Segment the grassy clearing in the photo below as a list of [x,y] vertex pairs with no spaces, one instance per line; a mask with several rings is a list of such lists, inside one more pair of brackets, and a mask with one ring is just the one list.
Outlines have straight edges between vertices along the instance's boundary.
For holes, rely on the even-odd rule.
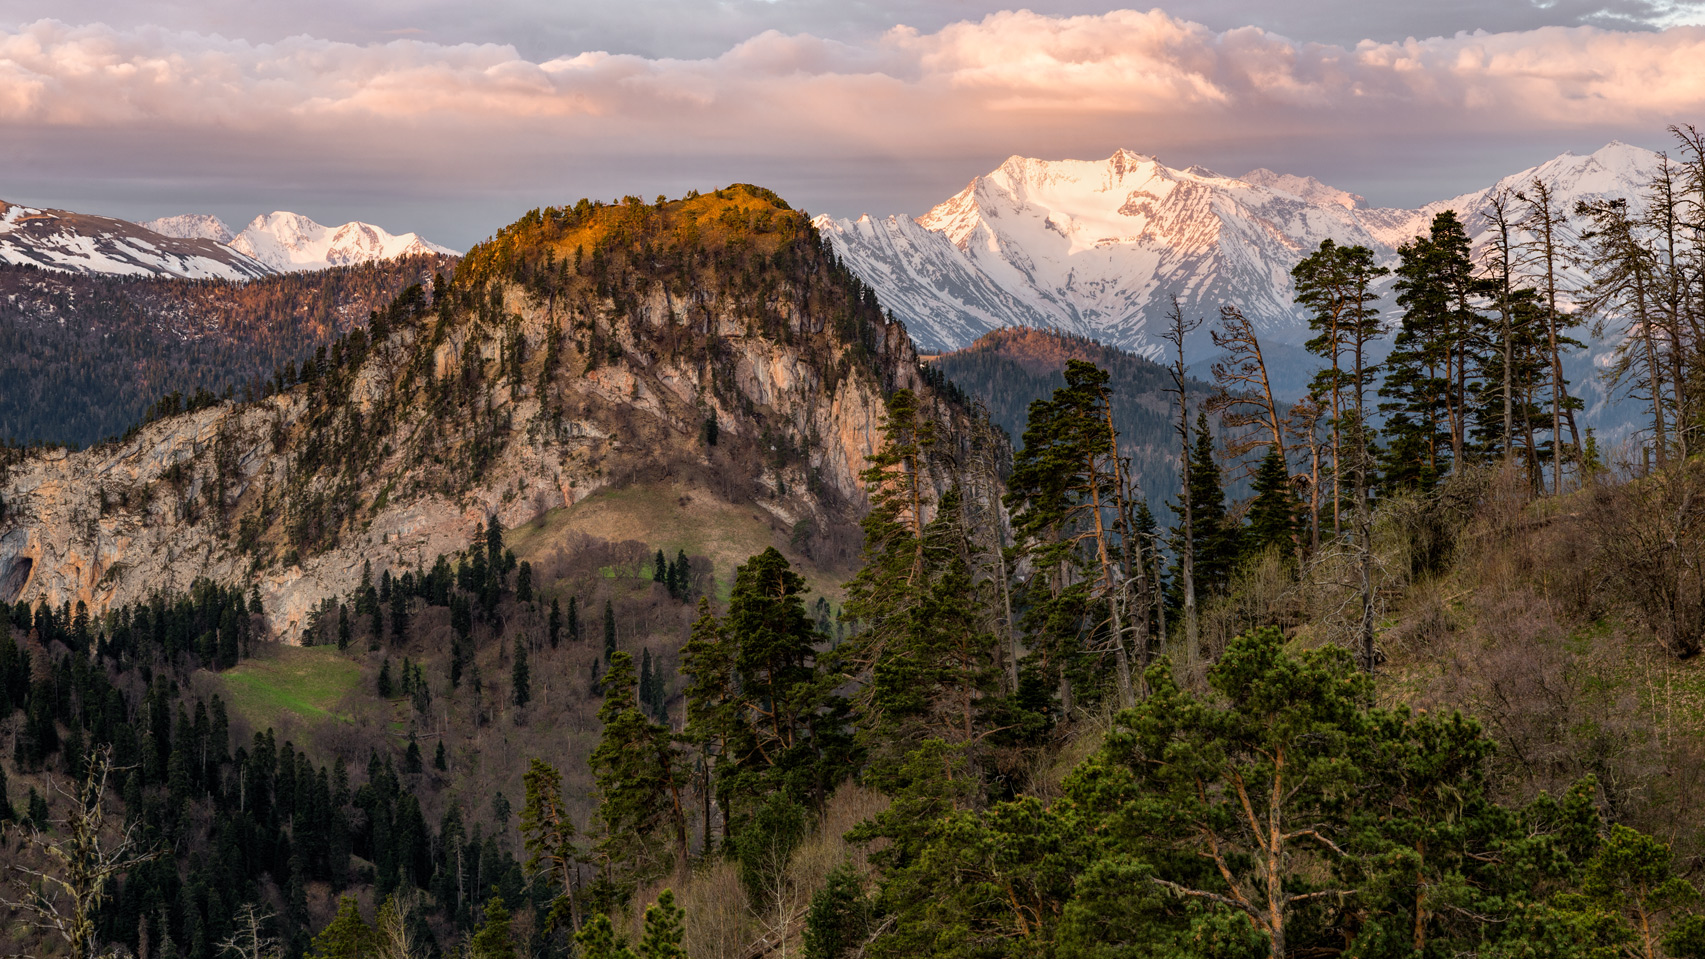
[[[645,484],[601,491],[573,505],[549,511],[539,521],[506,531],[506,541],[520,559],[539,561],[574,532],[614,542],[634,540],[663,551],[671,559],[680,550],[712,560],[718,599],[726,601],[736,567],[772,545],[782,549],[809,583],[814,595],[826,595],[838,604],[848,571],[816,569],[786,549],[786,536],[774,530],[769,519],[759,507],[730,505],[704,492],[676,484]],[[610,579],[626,574],[649,577],[649,567],[633,572],[610,567],[602,571]]]
[[260,657],[248,660],[215,678],[225,689],[225,697],[233,711],[245,717],[258,729],[274,724],[281,713],[290,713],[309,720],[334,719],[347,722],[348,716],[338,710],[345,696],[359,685],[361,673],[359,665],[332,649],[323,647],[274,646]]

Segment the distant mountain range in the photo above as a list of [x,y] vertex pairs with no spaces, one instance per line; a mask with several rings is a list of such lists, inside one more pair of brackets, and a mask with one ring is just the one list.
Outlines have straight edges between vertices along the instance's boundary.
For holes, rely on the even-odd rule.
[[114,218],[54,209],[38,209],[0,201],[0,262],[70,273],[236,280],[372,262],[417,254],[455,255],[454,251],[412,233],[394,235],[379,227],[357,221],[327,228],[300,214],[278,212],[256,217],[241,233],[234,233],[215,215],[190,214],[167,217],[140,224]]
[[1568,154],[1510,176],[1486,188],[1412,209],[1369,208],[1363,198],[1313,179],[1258,169],[1234,178],[1196,166],[1176,170],[1153,158],[1122,149],[1101,162],[1014,157],[920,217],[836,219],[821,215],[814,222],[851,269],[871,285],[926,351],[961,349],[989,330],[1010,326],[1053,327],[1152,357],[1160,355],[1164,316],[1175,295],[1188,315],[1215,316],[1223,303],[1238,304],[1276,344],[1298,345],[1306,338],[1306,323],[1292,302],[1290,270],[1324,240],[1369,246],[1387,266],[1396,263],[1398,246],[1426,230],[1436,212],[1455,209],[1479,245],[1487,238],[1487,200],[1499,189],[1521,189],[1537,177],[1551,184],[1565,208],[1594,197],[1623,197],[1636,205],[1659,160],[1657,153],[1614,141],[1591,155]]
[[72,273],[239,280],[267,275],[273,271],[250,256],[207,238],[163,235],[138,224],[113,218],[52,209],[38,209],[0,201],[0,262]]
[[280,211],[254,218],[241,233],[234,234],[217,216],[189,214],[156,219],[142,226],[168,236],[209,240],[222,244],[266,266],[272,273],[321,269],[425,253],[453,255],[457,252],[411,233],[396,235],[368,223],[353,221],[337,227],[325,227],[300,214]]

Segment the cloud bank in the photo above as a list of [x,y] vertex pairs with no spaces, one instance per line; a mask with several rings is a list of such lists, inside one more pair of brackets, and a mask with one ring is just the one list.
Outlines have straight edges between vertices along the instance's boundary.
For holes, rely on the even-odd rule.
[[[1011,152],[1095,156],[1124,145],[1177,163],[1260,160],[1262,150],[1301,173],[1327,173],[1347,155],[1426,179],[1442,153],[1495,146],[1619,135],[1656,144],[1669,122],[1705,122],[1705,26],[1630,32],[1583,26],[1340,45],[1298,42],[1254,27],[1218,30],[1153,9],[1074,17],[1007,11],[925,32],[901,25],[865,43],[767,31],[709,58],[679,59],[596,52],[532,61],[507,44],[438,44],[412,39],[358,45],[303,36],[256,44],[203,33],[38,21],[0,35],[0,151],[12,180],[37,188],[103,177],[115,192],[149,182],[176,198],[199,185],[223,196],[307,191],[401,205],[432,197],[501,197],[531,205],[623,190],[714,184],[701,178],[762,179],[810,208],[845,214],[892,194],[877,212],[916,211],[926,185],[933,200]],[[433,227],[450,242],[468,243],[514,213],[505,208],[483,223]]]

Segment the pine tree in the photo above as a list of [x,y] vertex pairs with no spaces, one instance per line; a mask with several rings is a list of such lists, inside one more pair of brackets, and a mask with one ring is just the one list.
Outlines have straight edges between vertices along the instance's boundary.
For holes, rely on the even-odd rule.
[[560,772],[541,759],[533,758],[524,777],[525,797],[520,826],[528,858],[524,867],[530,875],[548,880],[555,891],[545,922],[546,929],[574,926],[574,871],[579,859],[573,820],[563,800]]
[[684,911],[676,905],[674,894],[671,889],[663,889],[655,903],[647,907],[644,916],[644,927],[638,951],[639,959],[688,959],[684,945]]
[[373,932],[360,914],[355,896],[343,896],[339,900],[337,913],[331,922],[312,940],[311,951],[312,959],[368,959],[373,953],[375,944]]
[[1429,234],[1401,247],[1396,287],[1404,314],[1387,363],[1387,377],[1379,393],[1388,400],[1378,407],[1387,414],[1385,432],[1391,439],[1385,469],[1387,485],[1428,487],[1467,454],[1469,400],[1490,340],[1485,319],[1475,309],[1475,300],[1490,292],[1490,283],[1476,278],[1465,228],[1452,210],[1434,217]]
[[[1660,468],[1668,462],[1676,401],[1673,391],[1666,389],[1666,370],[1678,345],[1672,345],[1660,330],[1658,262],[1638,222],[1622,199],[1583,204],[1578,212],[1590,219],[1591,229],[1582,236],[1590,243],[1592,282],[1585,307],[1592,313],[1614,319],[1622,335],[1609,373],[1612,387],[1644,400],[1651,415],[1651,442]],[[1595,330],[1602,331],[1605,322],[1601,320]]]
[[599,913],[592,916],[574,937],[580,959],[636,959],[634,953],[616,937],[613,925],[607,914]]
[[487,901],[481,926],[468,941],[468,959],[516,959],[515,947],[511,935],[511,917],[500,895],[494,895]]
[[1301,261],[1292,271],[1296,303],[1310,312],[1309,326],[1317,334],[1304,345],[1330,365],[1316,374],[1310,388],[1315,395],[1330,397],[1332,432],[1333,520],[1335,533],[1341,528],[1341,426],[1347,405],[1365,419],[1365,397],[1379,368],[1367,356],[1367,346],[1381,335],[1380,317],[1369,286],[1390,271],[1374,264],[1372,251],[1363,246],[1341,247],[1328,238],[1315,253]]

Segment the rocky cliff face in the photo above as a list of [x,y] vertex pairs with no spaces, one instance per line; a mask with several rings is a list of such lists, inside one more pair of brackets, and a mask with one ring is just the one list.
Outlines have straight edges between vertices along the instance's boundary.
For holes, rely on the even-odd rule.
[[[249,405],[229,403],[149,424],[127,441],[78,452],[51,451],[27,456],[0,481],[0,601],[85,602],[94,614],[200,578],[255,585],[276,635],[296,637],[322,599],[354,590],[363,568],[412,570],[466,545],[474,526],[492,514],[511,527],[611,486],[662,478],[694,484],[727,501],[750,503],[803,534],[850,527],[865,505],[857,475],[877,440],[886,390],[917,388],[944,420],[964,415],[924,384],[912,344],[899,324],[885,321],[871,296],[833,261],[803,218],[758,194],[730,191],[659,208],[561,211],[574,229],[512,232],[471,253],[454,284],[402,296],[371,331],[351,335],[292,387]],[[601,216],[650,217],[650,239],[598,230]]]

